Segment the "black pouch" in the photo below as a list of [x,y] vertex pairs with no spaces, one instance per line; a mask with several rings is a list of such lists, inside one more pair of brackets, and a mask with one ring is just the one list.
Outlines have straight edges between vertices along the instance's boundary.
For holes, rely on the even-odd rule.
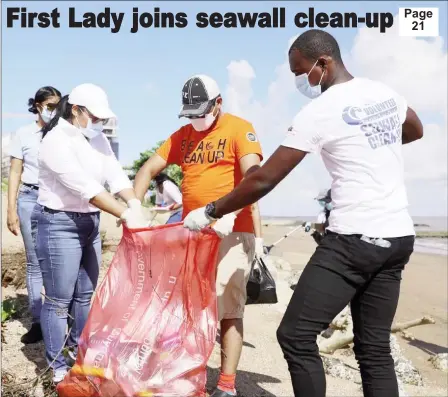
[[274,304],[278,302],[276,291],[276,285],[274,280],[263,260],[260,258],[255,258],[252,264],[249,280],[247,284],[247,298],[246,305],[253,304]]

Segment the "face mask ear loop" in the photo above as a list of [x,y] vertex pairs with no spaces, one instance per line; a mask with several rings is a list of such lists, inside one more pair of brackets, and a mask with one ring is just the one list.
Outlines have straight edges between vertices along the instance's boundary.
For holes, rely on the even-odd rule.
[[318,85],[321,85],[321,83],[325,73],[325,68],[322,74],[319,82]]
[[318,62],[318,61],[317,59],[313,66],[308,73],[307,76],[309,76],[312,71]]

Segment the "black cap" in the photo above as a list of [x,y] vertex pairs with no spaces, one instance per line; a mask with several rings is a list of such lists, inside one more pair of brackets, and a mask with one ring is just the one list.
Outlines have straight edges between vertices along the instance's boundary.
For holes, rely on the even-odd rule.
[[182,89],[182,108],[178,118],[185,117],[202,117],[209,111],[215,100],[220,94],[219,88],[216,82],[211,78],[205,75],[196,75],[187,80]]

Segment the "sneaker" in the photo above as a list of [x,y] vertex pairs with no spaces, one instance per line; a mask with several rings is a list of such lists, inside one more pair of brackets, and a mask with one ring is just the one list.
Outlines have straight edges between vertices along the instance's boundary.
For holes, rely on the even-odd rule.
[[69,349],[65,357],[65,359],[67,366],[71,367],[69,368],[73,367],[76,361],[76,356],[73,350]]
[[212,397],[236,397],[236,394],[229,394],[229,393],[219,389],[217,389],[209,396]]
[[63,381],[64,378],[68,371],[66,370],[55,370],[53,374],[53,379],[52,379],[54,384],[56,385],[62,381]]
[[21,337],[21,342],[25,344],[31,344],[39,342],[43,339],[40,323],[33,323],[30,330],[25,334]]

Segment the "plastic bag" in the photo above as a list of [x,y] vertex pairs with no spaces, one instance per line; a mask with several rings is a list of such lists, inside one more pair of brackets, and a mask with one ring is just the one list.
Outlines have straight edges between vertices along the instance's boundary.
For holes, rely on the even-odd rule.
[[276,291],[276,285],[272,276],[262,258],[256,257],[253,262],[252,265],[247,286],[247,299],[246,304],[274,304],[278,302]]
[[125,226],[122,239],[105,277],[98,289],[85,327],[80,337],[76,363],[57,388],[60,397],[136,397],[201,396],[205,395],[206,365],[214,346],[217,328],[217,309],[215,285],[216,266],[220,239],[213,231],[191,232],[178,223],[130,232]]

